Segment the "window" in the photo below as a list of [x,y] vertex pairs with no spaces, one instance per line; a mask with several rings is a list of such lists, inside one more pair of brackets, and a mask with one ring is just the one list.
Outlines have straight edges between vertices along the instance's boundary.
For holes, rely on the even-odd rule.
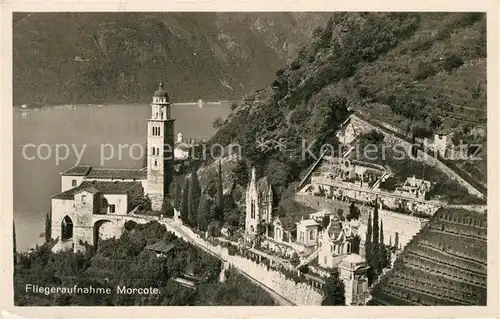
[[77,185],[77,180],[73,179],[72,182],[72,187],[76,187]]
[[109,205],[109,213],[115,213],[115,205],[113,204],[111,205]]
[[251,218],[254,219],[255,219],[256,215],[255,217],[255,204],[254,200],[252,200],[251,205]]
[[157,160],[154,160],[154,167],[157,167]]
[[155,150],[157,149],[153,147],[152,150],[152,155],[155,155]]
[[86,195],[82,195],[82,204],[85,205],[86,203]]
[[314,240],[314,230],[311,230],[310,233],[310,240]]
[[159,148],[156,148],[156,155],[160,155],[160,153]]

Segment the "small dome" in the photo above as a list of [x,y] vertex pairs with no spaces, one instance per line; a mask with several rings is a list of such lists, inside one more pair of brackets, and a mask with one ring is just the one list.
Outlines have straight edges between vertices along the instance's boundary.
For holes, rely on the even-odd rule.
[[167,91],[163,89],[163,82],[160,82],[158,90],[155,92],[153,97],[155,98],[159,98],[166,99],[168,102],[169,98]]

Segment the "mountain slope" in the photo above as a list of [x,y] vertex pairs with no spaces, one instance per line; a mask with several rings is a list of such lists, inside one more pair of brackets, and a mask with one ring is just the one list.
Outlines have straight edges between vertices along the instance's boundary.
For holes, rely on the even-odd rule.
[[[227,144],[237,142],[241,144],[245,157],[264,172],[274,172],[281,188],[286,188],[289,183],[295,180],[312,161],[311,157],[302,158],[301,153],[312,141],[316,140],[313,152],[318,157],[321,143],[339,144],[333,134],[349,114],[347,109],[350,105],[356,110],[381,118],[406,134],[409,128],[427,128],[431,134],[450,129],[465,140],[483,145],[483,160],[469,163],[470,168],[486,172],[486,122],[484,116],[486,112],[486,50],[485,15],[481,13],[333,13],[327,23],[314,31],[312,39],[299,52],[298,57],[285,68],[278,70],[275,80],[271,86],[247,96],[213,137],[212,142]],[[271,147],[261,150],[257,147],[261,139],[268,140],[281,140],[285,150]],[[458,117],[474,120],[469,122],[455,119]]]
[[233,99],[266,85],[273,79],[275,70],[284,65],[288,59],[295,55],[297,48],[310,36],[313,29],[326,21],[327,15],[323,13],[15,13],[13,22],[14,104],[32,103],[39,104],[133,102],[149,101],[151,93],[162,79],[175,101],[202,99]]

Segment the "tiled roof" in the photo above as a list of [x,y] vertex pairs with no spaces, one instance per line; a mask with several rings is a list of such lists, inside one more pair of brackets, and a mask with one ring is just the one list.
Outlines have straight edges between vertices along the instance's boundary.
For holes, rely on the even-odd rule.
[[84,176],[88,178],[101,179],[132,179],[141,180],[147,178],[147,171],[143,169],[124,169],[102,168],[97,168],[86,165],[73,166],[60,174],[66,176]]
[[92,168],[91,166],[87,165],[80,165],[78,166],[74,166],[68,169],[61,173],[61,175],[68,176],[84,176],[88,174]]
[[139,180],[147,178],[147,171],[142,169],[114,169],[96,168],[92,168],[86,177],[89,178],[100,178],[105,179],[109,178],[120,179],[134,179],[134,178]]
[[115,181],[117,182],[105,181],[104,182],[98,181],[84,181],[78,186],[74,188],[64,192],[52,196],[53,199],[73,199],[75,194],[81,191],[87,191],[93,193],[100,192],[104,194],[126,194],[132,189],[136,187],[141,187],[141,182],[123,182]]
[[167,244],[163,242],[156,242],[156,243],[146,246],[145,249],[147,250],[164,253],[167,253],[175,247],[175,245],[171,243],[172,244]]

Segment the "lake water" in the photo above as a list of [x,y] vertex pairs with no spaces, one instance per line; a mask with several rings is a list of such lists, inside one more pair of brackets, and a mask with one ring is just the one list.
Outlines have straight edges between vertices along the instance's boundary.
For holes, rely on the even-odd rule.
[[[25,250],[43,242],[41,235],[44,231],[45,217],[50,208],[50,196],[60,192],[60,172],[76,164],[78,158],[74,150],[83,155],[80,163],[96,166],[122,168],[137,168],[142,166],[143,160],[138,158],[140,154],[139,146],[131,149],[131,144],[146,145],[146,120],[151,114],[149,105],[110,105],[101,106],[52,107],[38,110],[14,110],[13,120],[14,148],[14,218],[16,226],[16,242],[18,250]],[[175,119],[175,133],[181,132],[185,138],[210,137],[215,131],[212,127],[212,122],[218,117],[226,117],[230,112],[230,108],[215,105],[200,107],[179,104],[172,106],[172,115]],[[57,144],[64,144],[69,146],[68,158],[56,163],[55,152]],[[102,162],[101,148],[110,159]],[[60,156],[64,157],[65,149],[60,146]],[[23,155],[23,145],[34,144],[24,149],[26,156]],[[110,152],[112,147],[115,151],[113,156]],[[43,144],[38,153],[36,148]],[[103,147],[105,143],[113,146]],[[118,152],[120,144],[123,151]]]

